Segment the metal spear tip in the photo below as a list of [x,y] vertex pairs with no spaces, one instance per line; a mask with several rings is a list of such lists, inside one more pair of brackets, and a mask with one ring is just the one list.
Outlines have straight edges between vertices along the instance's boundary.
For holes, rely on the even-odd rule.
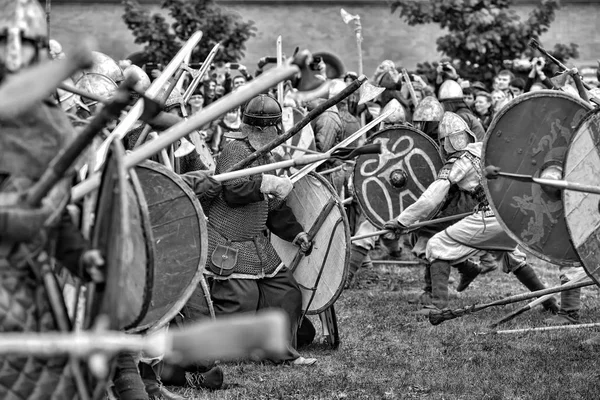
[[367,81],[360,87],[359,92],[359,100],[358,104],[361,105],[366,103],[374,99],[383,92],[386,88],[376,86]]
[[348,24],[350,22],[354,20],[358,20],[361,18],[357,15],[352,15],[342,8],[340,11],[342,19],[343,19],[344,23]]

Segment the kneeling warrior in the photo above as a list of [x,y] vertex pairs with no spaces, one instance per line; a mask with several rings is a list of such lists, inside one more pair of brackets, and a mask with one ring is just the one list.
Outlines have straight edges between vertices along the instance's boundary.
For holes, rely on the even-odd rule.
[[[208,259],[207,266],[213,279],[211,294],[216,314],[221,315],[242,312],[250,312],[269,307],[281,308],[288,314],[291,326],[289,353],[275,362],[288,362],[294,365],[313,365],[317,360],[301,357],[295,348],[297,332],[302,314],[302,297],[300,289],[292,273],[281,261],[269,239],[269,232],[298,245],[304,251],[309,251],[312,247],[307,234],[284,201],[293,188],[290,178],[264,174],[225,181],[222,186],[222,192],[212,202],[208,210]],[[217,161],[216,174],[224,172],[277,137],[282,127],[282,108],[272,96],[260,95],[248,101],[243,114],[241,132],[232,132],[225,135],[231,140],[224,148]],[[268,154],[259,158],[251,166],[263,165],[271,162],[272,157]]]
[[[459,190],[478,205],[478,211],[432,236],[427,242],[425,252],[427,259],[430,263],[428,276],[431,282],[431,305],[426,305],[424,311],[445,308],[448,304],[448,281],[452,265],[462,271],[460,286],[465,287],[478,275],[479,270],[473,266],[465,266],[464,262],[470,258],[490,253],[503,265],[504,273],[513,272],[519,281],[532,291],[544,289],[544,284],[540,281],[532,267],[527,263],[525,254],[517,249],[517,243],[507,235],[490,209],[481,183],[482,177],[481,160],[482,142],[478,142],[463,119],[451,112],[445,112],[439,126],[440,148],[446,163],[438,173],[438,177],[419,198],[414,204],[407,208],[396,218],[386,223],[385,228],[394,231],[393,235],[406,231],[407,227],[419,221],[427,220],[437,213],[440,208],[447,207],[446,201],[451,191]],[[558,310],[555,298],[551,298],[542,305],[555,314]]]

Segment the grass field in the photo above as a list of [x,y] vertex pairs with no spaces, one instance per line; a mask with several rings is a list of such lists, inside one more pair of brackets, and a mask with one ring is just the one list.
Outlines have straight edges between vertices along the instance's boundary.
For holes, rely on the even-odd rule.
[[[525,303],[492,308],[435,326],[430,325],[426,317],[411,315],[418,306],[408,304],[406,300],[420,292],[422,271],[420,267],[375,266],[372,270],[361,270],[357,288],[344,291],[336,304],[342,344],[335,351],[317,342],[302,350],[303,355],[318,358],[318,363],[311,367],[274,366],[251,363],[222,364],[225,374],[226,389],[212,392],[177,388],[171,388],[194,399],[460,399],[468,400],[499,399],[600,399],[600,349],[591,350],[581,346],[581,342],[600,332],[588,329],[512,334],[476,334],[486,331],[486,325]],[[495,300],[527,291],[513,276],[495,271],[477,279],[467,290],[451,301],[451,308]],[[581,323],[600,322],[599,291],[596,285],[582,289]],[[522,315],[500,327],[506,329],[544,326],[543,320],[549,316],[539,308]],[[558,284],[558,268],[535,259],[532,263],[544,283],[553,286]],[[311,317],[319,330],[318,318]],[[458,281],[458,274],[454,270],[451,275]]]

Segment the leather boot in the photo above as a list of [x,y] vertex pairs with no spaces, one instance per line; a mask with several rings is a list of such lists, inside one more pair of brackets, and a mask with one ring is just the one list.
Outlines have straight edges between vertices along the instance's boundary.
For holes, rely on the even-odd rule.
[[141,362],[139,363],[140,373],[142,377],[149,400],[186,400],[189,398],[170,392],[160,381],[158,375],[154,369],[155,367],[160,368],[157,366],[152,366]]
[[465,290],[481,272],[482,270],[479,264],[469,259],[468,259],[456,266],[460,274],[460,280],[458,285],[456,289],[457,292],[461,292]]
[[448,299],[449,295],[448,290],[448,280],[450,275],[451,267],[449,263],[441,260],[435,260],[430,267],[430,273],[432,285],[432,304],[436,307],[440,309],[446,308],[448,304]]
[[137,366],[131,354],[127,353],[120,353],[117,358],[114,382],[114,391],[117,397],[121,400],[148,400],[149,398],[145,388]]
[[[524,266],[514,271],[514,274],[521,283],[525,286],[531,291],[536,291],[546,289],[545,285],[540,281],[537,275],[533,269],[529,264],[525,264]],[[553,314],[557,314],[559,310],[556,299],[553,297],[541,303],[545,310],[549,311]]]
[[[557,315],[543,321],[549,325],[564,325],[575,324],[579,322],[579,312],[581,305],[581,288],[577,288],[561,292],[560,308]],[[562,279],[560,283],[563,285],[570,281],[567,279]]]
[[352,285],[355,276],[358,271],[363,263],[365,259],[368,255],[368,250],[360,246],[352,245],[351,248],[351,256],[349,264],[349,270],[346,282],[344,288],[347,289]]
[[410,299],[408,301],[409,304],[415,304],[430,305],[432,304],[431,299],[432,285],[431,278],[430,265],[426,263],[424,270],[424,279],[425,285],[423,291],[420,295]]

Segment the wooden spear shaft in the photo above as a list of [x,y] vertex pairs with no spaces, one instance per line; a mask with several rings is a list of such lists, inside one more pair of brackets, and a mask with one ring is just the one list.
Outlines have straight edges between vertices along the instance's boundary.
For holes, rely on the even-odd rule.
[[[446,217],[416,223],[411,225],[406,228],[408,232],[408,230],[413,230],[422,227],[439,223],[447,222],[463,218],[473,214],[473,212],[466,212],[468,213],[463,213]],[[385,229],[361,235],[358,235],[351,238],[351,241],[355,241],[375,236],[380,236],[391,232],[393,231]]]

